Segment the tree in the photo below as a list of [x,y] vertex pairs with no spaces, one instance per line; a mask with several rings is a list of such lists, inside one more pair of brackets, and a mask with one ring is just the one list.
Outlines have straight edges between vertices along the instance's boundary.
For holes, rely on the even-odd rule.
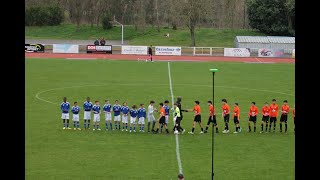
[[257,29],[262,32],[271,35],[294,35],[294,31],[293,26],[289,23],[293,22],[292,18],[295,14],[294,7],[290,9],[289,7],[293,7],[288,2],[290,1],[284,0],[250,0],[248,3],[248,13],[250,22],[249,23],[251,27]]
[[83,17],[83,11],[85,7],[85,5],[87,1],[83,0],[68,0],[67,3],[68,8],[69,12],[69,14],[71,21],[76,23],[77,25],[77,31],[81,30],[80,29],[80,24]]
[[199,24],[199,19],[201,16],[206,14],[208,10],[209,5],[208,7],[209,1],[207,0],[185,0],[182,2],[180,2],[182,7],[182,11],[180,11],[180,12],[184,18],[188,28],[190,32],[191,40],[191,46],[196,46],[195,35],[195,28],[197,24],[198,22]]

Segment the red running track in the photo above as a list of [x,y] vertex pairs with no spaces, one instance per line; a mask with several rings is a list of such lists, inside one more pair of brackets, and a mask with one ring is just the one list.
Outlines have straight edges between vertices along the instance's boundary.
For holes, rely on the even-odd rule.
[[[197,61],[205,62],[209,62],[213,61],[218,62],[236,62],[257,63],[295,63],[295,59],[293,58],[270,58],[248,57],[230,57],[208,56],[155,56],[154,54],[153,59],[156,61],[186,61],[199,62]],[[111,54],[73,54],[51,53],[27,53],[26,51],[25,56],[27,58],[54,58],[77,59],[109,59],[126,60],[130,60],[147,59],[148,56],[144,55],[133,55]]]

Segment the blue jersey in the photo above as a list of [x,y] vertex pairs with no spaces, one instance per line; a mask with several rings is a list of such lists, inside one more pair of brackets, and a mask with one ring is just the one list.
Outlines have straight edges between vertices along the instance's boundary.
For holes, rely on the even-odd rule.
[[78,106],[73,106],[71,111],[72,111],[73,114],[79,114],[80,110],[80,107]]
[[145,108],[139,108],[138,111],[138,118],[142,117],[146,118],[146,112]]
[[121,112],[124,114],[128,114],[130,110],[128,106],[124,106],[121,108]]
[[114,113],[114,116],[119,116],[121,111],[121,105],[117,104],[119,105],[114,104],[116,105],[113,105],[112,109]]
[[130,116],[134,118],[137,117],[138,111],[135,109],[131,109],[130,112]]
[[61,105],[61,109],[62,113],[69,113],[70,107],[70,106],[69,102],[62,102]]
[[103,106],[103,110],[106,112],[111,112],[111,106],[112,108],[111,104],[106,104]]
[[84,110],[87,111],[91,111],[93,106],[92,102],[89,102],[85,101],[83,105]]
[[170,107],[168,105],[164,105],[163,107],[165,111],[165,115],[169,115]]
[[94,114],[99,114],[100,112],[100,105],[93,105],[92,109]]

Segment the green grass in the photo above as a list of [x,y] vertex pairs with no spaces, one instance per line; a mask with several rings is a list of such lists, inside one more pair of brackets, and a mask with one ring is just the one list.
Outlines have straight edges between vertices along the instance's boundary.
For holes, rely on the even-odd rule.
[[[103,104],[104,99],[127,101],[130,107],[134,104],[145,103],[146,106],[150,100],[155,100],[156,104],[167,99],[171,102],[168,74],[168,66],[167,62],[146,63],[133,61],[79,60],[47,59],[30,59],[25,60],[26,72],[26,179],[120,179],[144,180],[154,179],[165,180],[176,179],[178,168],[175,153],[175,140],[174,135],[119,132],[62,130],[63,125],[59,108],[63,96],[67,97],[70,103],[78,101],[81,107],[86,97],[90,96],[93,101],[97,99]],[[220,71],[215,76],[216,111],[221,112],[220,99],[227,98],[231,107],[234,102],[238,102],[241,110],[241,125],[243,130],[242,134],[215,134],[215,180],[233,179],[270,180],[277,179],[294,180],[295,146],[293,128],[292,113],[288,117],[288,134],[280,134],[278,123],[276,133],[263,134],[246,132],[247,126],[247,114],[251,101],[256,101],[259,111],[264,102],[276,98],[280,106],[283,100],[287,99],[292,109],[294,102],[295,85],[294,72],[295,66],[291,64],[254,64],[222,62],[208,63],[171,62],[171,71],[174,96],[182,95],[183,108],[193,108],[193,100],[199,100],[202,110],[203,123],[207,123],[208,111],[206,101],[212,98],[211,86],[212,76],[208,69],[217,67]],[[205,180],[211,178],[211,128],[208,134],[198,135],[200,129],[197,125],[194,135],[184,134],[179,136],[181,160],[184,174],[187,179]],[[182,125],[187,131],[191,130],[192,121],[192,113],[184,113]],[[224,126],[223,121],[218,114],[218,124],[221,132]],[[56,104],[47,103],[36,98],[37,93],[40,98]],[[258,133],[260,130],[261,114],[258,118]],[[232,133],[235,128],[231,119],[230,129]],[[83,111],[79,115],[83,126]],[[104,115],[102,115],[102,126],[104,130]],[[172,130],[172,120],[168,128]]]
[[[99,38],[103,36],[108,40],[121,40],[121,27],[115,27],[110,30],[103,30],[102,27],[92,27],[88,25],[82,25],[80,31],[76,31],[76,26],[71,24],[66,24],[59,26],[30,27],[25,27],[25,39],[54,39],[73,40],[71,39],[80,40],[92,40]],[[161,28],[161,32],[159,34],[155,28],[147,27],[144,34],[140,31],[135,31],[134,26],[125,26],[124,31],[124,40],[129,40],[129,45],[149,45],[180,46],[191,46],[190,34],[188,29],[186,28],[176,30]],[[234,47],[234,40],[235,36],[244,35],[265,35],[261,33],[256,31],[239,29],[235,30],[230,29],[226,30],[222,30],[209,28],[204,28],[198,29],[197,27],[196,32],[196,46],[215,47]],[[164,35],[165,33],[169,33],[170,37],[165,39]]]

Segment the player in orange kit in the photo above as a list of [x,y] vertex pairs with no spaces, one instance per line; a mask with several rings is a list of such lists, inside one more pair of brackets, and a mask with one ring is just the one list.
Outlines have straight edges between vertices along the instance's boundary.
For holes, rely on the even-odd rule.
[[262,116],[261,129],[260,133],[261,133],[265,132],[263,130],[264,123],[266,123],[265,131],[268,132],[268,124],[269,120],[270,108],[267,102],[266,101],[262,109]]
[[205,133],[203,131],[203,126],[201,120],[201,110],[199,104],[201,102],[197,101],[194,101],[195,103],[193,110],[194,112],[194,120],[192,128],[192,131],[188,132],[190,134],[194,134],[194,131],[196,123],[200,123],[199,124],[201,128],[200,134],[201,134]]
[[233,115],[234,121],[236,127],[236,131],[233,133],[237,133],[241,132],[241,129],[239,124],[240,120],[240,108],[238,107],[238,103],[235,103],[233,111]]
[[251,129],[250,122],[253,122],[254,124],[254,132],[256,132],[256,123],[258,111],[258,109],[255,102],[252,102],[248,115],[249,119],[248,122],[248,131],[251,132]]
[[165,109],[163,107],[163,103],[161,103],[159,104],[160,110],[159,109],[160,116],[158,120],[159,123],[156,131],[154,131],[154,133],[158,133],[159,132],[159,128],[161,124],[166,130],[167,134],[169,134],[169,132],[166,125],[165,120]]
[[280,123],[280,132],[282,132],[282,122],[286,123],[285,124],[285,133],[287,133],[287,122],[288,114],[290,110],[290,108],[288,104],[288,102],[289,101],[285,100],[284,99],[283,104],[281,108],[281,112]]
[[222,115],[224,119],[225,124],[225,128],[223,132],[224,133],[229,133],[229,129],[228,125],[230,116],[230,108],[228,104],[227,105],[227,101],[226,99],[222,99]]
[[208,121],[206,126],[206,130],[205,128],[204,133],[207,133],[207,131],[209,127],[211,122],[214,124],[212,125],[216,127],[216,133],[218,133],[218,126],[216,120],[215,109],[212,103],[212,101],[208,101],[207,104],[208,102],[209,110],[209,116]]
[[276,124],[278,113],[278,105],[276,103],[276,99],[274,99],[273,98],[272,103],[270,106],[270,119],[269,132],[271,132],[271,127],[273,122],[274,124],[274,126],[273,131],[274,133],[276,128]]
[[294,123],[294,134],[295,132],[295,106],[294,104],[293,113],[292,111]]

